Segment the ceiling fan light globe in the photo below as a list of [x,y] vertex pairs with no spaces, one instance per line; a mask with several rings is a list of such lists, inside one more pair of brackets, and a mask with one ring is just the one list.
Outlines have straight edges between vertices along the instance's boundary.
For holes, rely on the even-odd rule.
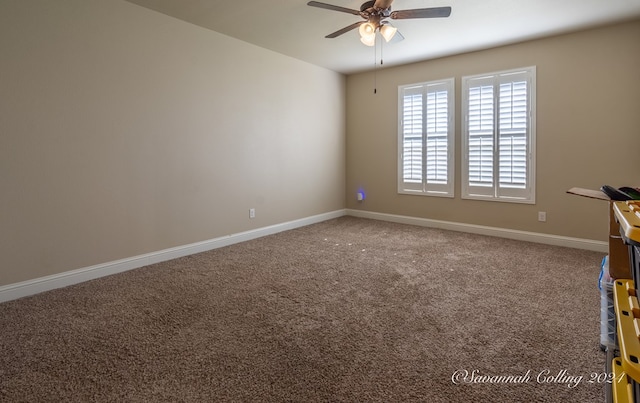
[[371,46],[370,47],[374,46],[375,42],[375,34],[370,35],[360,37],[361,42],[367,46]]
[[359,28],[359,32],[361,36],[362,37],[364,37],[374,34],[376,29],[375,25],[369,22],[366,23],[362,24],[361,24]]
[[380,29],[380,33],[388,43],[393,37],[394,37],[398,29],[388,24],[384,24]]

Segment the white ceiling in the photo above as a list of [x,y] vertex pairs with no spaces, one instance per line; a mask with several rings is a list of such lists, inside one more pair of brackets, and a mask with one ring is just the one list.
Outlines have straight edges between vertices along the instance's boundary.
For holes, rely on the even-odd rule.
[[[640,0],[395,0],[392,10],[452,6],[450,18],[391,20],[405,38],[402,42],[383,44],[382,52],[385,67],[482,49],[640,17]],[[127,1],[262,47],[345,74],[373,69],[376,55],[374,48],[362,44],[356,29],[334,39],[327,39],[323,36],[363,19],[354,15],[307,6],[306,0],[128,0]],[[364,0],[322,0],[322,2],[353,9],[359,9]],[[377,58],[379,64],[381,48],[377,46]]]

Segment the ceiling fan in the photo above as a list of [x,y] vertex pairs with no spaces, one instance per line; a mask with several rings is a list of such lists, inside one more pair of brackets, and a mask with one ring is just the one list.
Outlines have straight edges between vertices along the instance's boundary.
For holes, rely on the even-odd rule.
[[395,19],[438,18],[449,17],[451,13],[451,7],[439,7],[407,10],[391,11],[391,5],[394,0],[372,0],[366,2],[361,5],[360,10],[346,8],[316,1],[310,1],[306,4],[310,6],[352,14],[362,17],[365,21],[360,21],[341,29],[326,36],[326,38],[335,38],[358,27],[362,42],[368,46],[374,46],[376,29],[378,30],[388,43],[397,33],[402,40],[403,36],[386,19],[388,18]]

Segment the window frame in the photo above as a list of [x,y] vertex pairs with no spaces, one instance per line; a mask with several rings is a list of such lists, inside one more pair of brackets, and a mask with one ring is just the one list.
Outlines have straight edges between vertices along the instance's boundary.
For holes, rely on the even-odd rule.
[[[468,199],[531,204],[535,204],[536,158],[536,66],[528,67],[462,77],[461,84],[462,91],[461,99],[462,128],[461,133],[462,141],[461,154],[462,158],[461,187],[461,199]],[[500,186],[500,144],[502,130],[500,116],[500,95],[501,85],[523,82],[527,83],[526,104],[526,113],[527,117],[524,142],[526,147],[524,159],[525,163],[525,184],[523,189],[508,185]],[[488,87],[492,87],[492,101],[491,106],[492,120],[491,137],[492,143],[491,164],[491,186],[475,186],[471,184],[469,142],[470,144],[470,90],[479,86]],[[479,137],[482,130],[478,128],[475,135]],[[511,142],[516,135],[512,135]],[[502,138],[508,138],[507,134]],[[513,100],[514,95],[509,99]]]
[[[455,77],[438,80],[402,85],[398,86],[398,147],[397,159],[398,163],[397,172],[397,193],[403,194],[454,198],[455,194],[455,160]],[[405,163],[404,102],[404,97],[408,90],[423,94],[423,100],[428,98],[429,94],[445,91],[447,92],[447,127],[446,131],[447,157],[446,183],[429,183],[427,171],[430,159],[427,150],[428,133],[427,112],[427,102],[422,103],[421,150],[421,175],[420,182],[411,182],[405,181]],[[443,137],[437,135],[433,137]]]

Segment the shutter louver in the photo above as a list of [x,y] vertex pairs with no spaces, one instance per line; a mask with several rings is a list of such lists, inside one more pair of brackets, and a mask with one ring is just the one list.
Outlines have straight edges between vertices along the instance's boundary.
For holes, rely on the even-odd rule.
[[448,98],[447,91],[439,91],[427,93],[427,137],[426,146],[427,158],[426,175],[427,183],[442,184],[446,184],[448,179]]
[[469,135],[468,146],[468,153],[469,183],[473,186],[483,186],[488,187],[493,186],[493,150],[494,146],[493,136],[494,120],[493,115],[494,105],[493,86],[477,86],[469,89],[469,108],[468,131]]
[[527,81],[505,83],[500,85],[499,141],[499,181],[500,187],[525,189],[526,185],[527,171],[527,99]]
[[422,134],[423,129],[422,108],[422,94],[415,94],[413,95],[405,95],[403,101],[403,181],[410,183],[422,183],[422,161],[423,157]]

